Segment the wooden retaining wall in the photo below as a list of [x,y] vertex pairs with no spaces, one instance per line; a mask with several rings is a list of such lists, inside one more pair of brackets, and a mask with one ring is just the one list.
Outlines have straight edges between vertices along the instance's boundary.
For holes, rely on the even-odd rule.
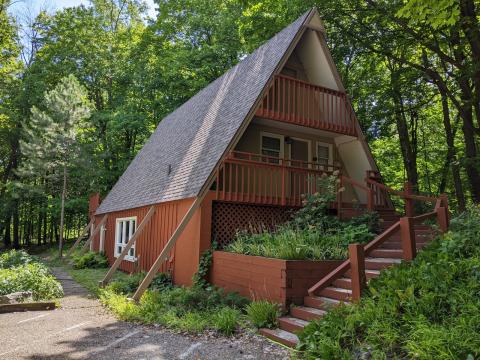
[[284,260],[238,254],[220,251],[215,251],[213,255],[213,262],[210,274],[210,281],[215,285],[224,288],[228,291],[234,291],[253,300],[263,299],[282,304],[284,307],[288,307],[291,303],[299,305],[303,304],[303,299],[307,294],[307,289],[338,266],[343,261],[318,261]]

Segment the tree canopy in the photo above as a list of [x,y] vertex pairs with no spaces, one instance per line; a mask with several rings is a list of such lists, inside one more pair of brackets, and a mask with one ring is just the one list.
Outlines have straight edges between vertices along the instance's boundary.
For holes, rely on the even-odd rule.
[[[156,0],[156,17],[147,19],[145,4],[140,0],[92,0],[91,5],[66,8],[52,13],[40,12],[31,24],[18,23],[8,12],[9,0],[0,1],[0,236],[6,246],[52,241],[59,237],[60,201],[58,194],[40,173],[25,180],[19,171],[29,158],[27,147],[20,145],[23,134],[34,126],[40,114],[47,112],[44,96],[66,77],[74,76],[85,90],[92,108],[87,129],[77,130],[85,151],[82,156],[89,164],[87,170],[70,169],[69,191],[65,206],[65,237],[85,225],[88,193],[97,191],[106,194],[164,116],[177,107],[311,7],[316,6],[325,24],[329,46],[346,88],[386,183],[395,188],[401,188],[405,180],[411,181],[418,192],[447,193],[454,209],[463,210],[469,202],[480,202],[480,28],[478,23],[480,2],[476,0],[227,0]],[[33,35],[26,40],[20,36],[21,30]],[[27,49],[29,57],[21,56]]]

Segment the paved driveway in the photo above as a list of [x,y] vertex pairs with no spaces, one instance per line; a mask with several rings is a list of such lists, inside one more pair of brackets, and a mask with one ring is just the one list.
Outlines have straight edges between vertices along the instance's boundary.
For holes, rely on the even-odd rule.
[[85,289],[73,281],[66,273],[59,269],[54,270],[64,287],[65,297],[61,300],[62,308],[52,311],[31,312],[4,314],[0,315],[0,359],[207,359],[273,359],[277,360],[290,358],[288,351],[254,334],[247,334],[229,339],[210,335],[193,336],[174,333],[164,329],[139,325],[118,321],[102,307],[98,300],[92,298]]

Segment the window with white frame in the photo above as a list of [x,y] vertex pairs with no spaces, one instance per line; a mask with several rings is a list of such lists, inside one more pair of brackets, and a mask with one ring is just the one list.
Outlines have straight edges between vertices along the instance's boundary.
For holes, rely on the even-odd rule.
[[261,154],[266,157],[264,161],[278,164],[281,160],[275,160],[283,158],[283,152],[284,148],[283,147],[284,143],[283,136],[281,135],[265,133],[261,133]]
[[[116,219],[115,242],[115,257],[119,256],[130,239],[133,235],[136,229],[136,217],[131,217],[127,218],[122,218]],[[125,260],[135,261],[135,243],[129,250],[128,253],[125,257]]]
[[328,166],[326,165],[332,165],[333,161],[332,152],[332,144],[317,142],[317,165],[318,163],[320,169],[324,170],[328,170]]

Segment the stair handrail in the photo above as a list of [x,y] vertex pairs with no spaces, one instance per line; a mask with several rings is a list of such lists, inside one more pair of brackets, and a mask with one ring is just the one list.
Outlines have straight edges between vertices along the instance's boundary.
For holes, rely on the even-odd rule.
[[[348,183],[354,187],[360,188],[360,189],[365,191],[367,195],[367,210],[369,211],[373,211],[374,209],[374,202],[373,198],[374,192],[375,190],[349,177],[342,174],[339,178],[340,178],[340,186],[343,186],[344,183]],[[337,198],[338,206],[338,211],[340,211],[342,202],[342,197],[341,193],[338,193],[338,200]]]
[[405,191],[394,190],[394,189],[376,181],[370,178],[366,178],[366,182],[382,189],[392,194],[408,199],[422,201],[426,201],[424,202],[431,201],[435,201],[439,199],[439,197],[430,196],[422,195],[410,194]]

